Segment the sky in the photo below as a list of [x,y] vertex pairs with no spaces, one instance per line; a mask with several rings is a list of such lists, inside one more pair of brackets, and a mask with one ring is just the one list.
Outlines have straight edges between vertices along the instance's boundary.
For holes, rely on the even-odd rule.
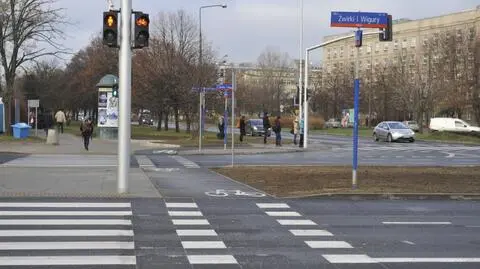
[[[184,9],[198,21],[198,8],[203,5],[222,4],[227,4],[227,9],[217,8],[202,9],[202,32],[205,40],[210,41],[218,56],[228,55],[228,61],[237,63],[246,62],[256,62],[258,57],[267,46],[282,52],[287,52],[292,59],[298,59],[300,55],[300,32],[301,27],[300,12],[301,3],[303,2],[303,46],[308,47],[321,43],[325,35],[347,32],[349,28],[330,28],[330,11],[347,11],[386,12],[392,15],[394,19],[403,18],[418,19],[446,14],[474,8],[480,4],[480,0],[304,0],[133,0],[132,9],[150,14],[151,21],[161,11],[175,11],[179,9]],[[65,29],[68,34],[63,44],[74,52],[87,46],[90,40],[95,34],[100,33],[102,26],[102,12],[107,10],[107,0],[57,0],[57,6],[64,8],[67,17],[71,24]],[[119,8],[121,0],[113,0],[115,8]],[[314,59],[319,59],[319,55],[312,55]]]

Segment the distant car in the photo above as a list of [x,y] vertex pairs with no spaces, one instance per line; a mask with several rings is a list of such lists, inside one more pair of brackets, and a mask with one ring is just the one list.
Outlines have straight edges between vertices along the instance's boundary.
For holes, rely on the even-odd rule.
[[154,120],[153,119],[150,115],[146,114],[148,115],[141,116],[139,119],[139,124],[142,125],[152,125],[154,124]]
[[473,126],[462,120],[457,118],[431,118],[430,121],[429,129],[432,131],[447,131],[451,132],[472,133],[480,133],[480,128],[476,126]]
[[[252,136],[256,136],[257,135],[262,136],[266,133],[265,132],[263,125],[263,120],[261,119],[250,119],[246,121],[246,133]],[[267,131],[266,129],[267,135],[267,136],[271,136],[271,129],[270,127]]]
[[341,126],[341,122],[339,120],[333,118],[329,119],[326,123],[325,121],[325,128],[340,128]]
[[408,127],[415,132],[417,132],[421,129],[420,128],[417,122],[415,121],[406,121],[402,122]]
[[395,121],[385,121],[380,123],[374,128],[373,133],[373,137],[374,141],[382,140],[388,142],[400,141],[404,141],[415,142],[415,132],[413,131],[407,126],[401,122]]

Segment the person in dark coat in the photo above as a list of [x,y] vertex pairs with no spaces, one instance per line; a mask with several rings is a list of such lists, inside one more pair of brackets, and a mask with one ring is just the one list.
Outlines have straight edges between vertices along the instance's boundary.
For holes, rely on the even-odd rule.
[[53,124],[53,116],[51,111],[47,110],[46,110],[43,117],[44,123],[44,127],[45,135],[48,136],[48,130],[52,128]]
[[271,127],[271,126],[267,111],[266,113],[265,111],[263,119],[264,135],[264,144],[266,144],[267,143],[268,131]]
[[93,133],[93,122],[89,119],[91,118],[87,118],[80,126],[80,129],[84,144],[84,147],[88,152],[89,148],[89,143]]
[[276,137],[276,146],[281,146],[281,125],[280,116],[277,116],[274,123],[274,127],[273,129],[275,133]]
[[240,142],[244,142],[243,141],[244,136],[246,136],[246,129],[245,116],[241,116],[240,123],[239,122],[240,136]]

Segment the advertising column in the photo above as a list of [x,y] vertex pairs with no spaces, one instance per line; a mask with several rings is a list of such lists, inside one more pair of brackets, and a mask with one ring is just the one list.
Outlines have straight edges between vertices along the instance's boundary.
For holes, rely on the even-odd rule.
[[112,88],[99,88],[98,107],[98,121],[97,125],[99,128],[100,138],[105,139],[117,139],[118,133],[118,125],[119,105],[118,98],[112,96]]

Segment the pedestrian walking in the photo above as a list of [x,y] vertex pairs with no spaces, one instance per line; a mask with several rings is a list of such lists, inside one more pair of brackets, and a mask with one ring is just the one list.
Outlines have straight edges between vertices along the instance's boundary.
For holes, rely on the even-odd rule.
[[297,145],[297,137],[299,134],[299,120],[298,116],[296,116],[293,122],[293,124],[292,133],[294,137],[293,140],[294,145]]
[[245,116],[241,116],[239,124],[240,136],[240,142],[244,142],[243,141],[244,136],[246,136],[246,129]]
[[280,116],[277,116],[275,120],[273,129],[275,133],[276,137],[275,142],[276,140],[276,146],[281,146],[281,125]]
[[85,150],[89,151],[89,145],[91,137],[92,139],[93,129],[93,124],[89,117],[81,124],[80,128],[81,134],[83,139],[84,145]]
[[266,113],[265,111],[263,119],[264,135],[264,144],[267,144],[267,139],[269,130],[271,127],[271,126],[267,111]]
[[55,115],[55,122],[56,120],[58,130],[63,134],[64,128],[64,123],[66,122],[66,118],[65,114],[62,109],[59,109]]

